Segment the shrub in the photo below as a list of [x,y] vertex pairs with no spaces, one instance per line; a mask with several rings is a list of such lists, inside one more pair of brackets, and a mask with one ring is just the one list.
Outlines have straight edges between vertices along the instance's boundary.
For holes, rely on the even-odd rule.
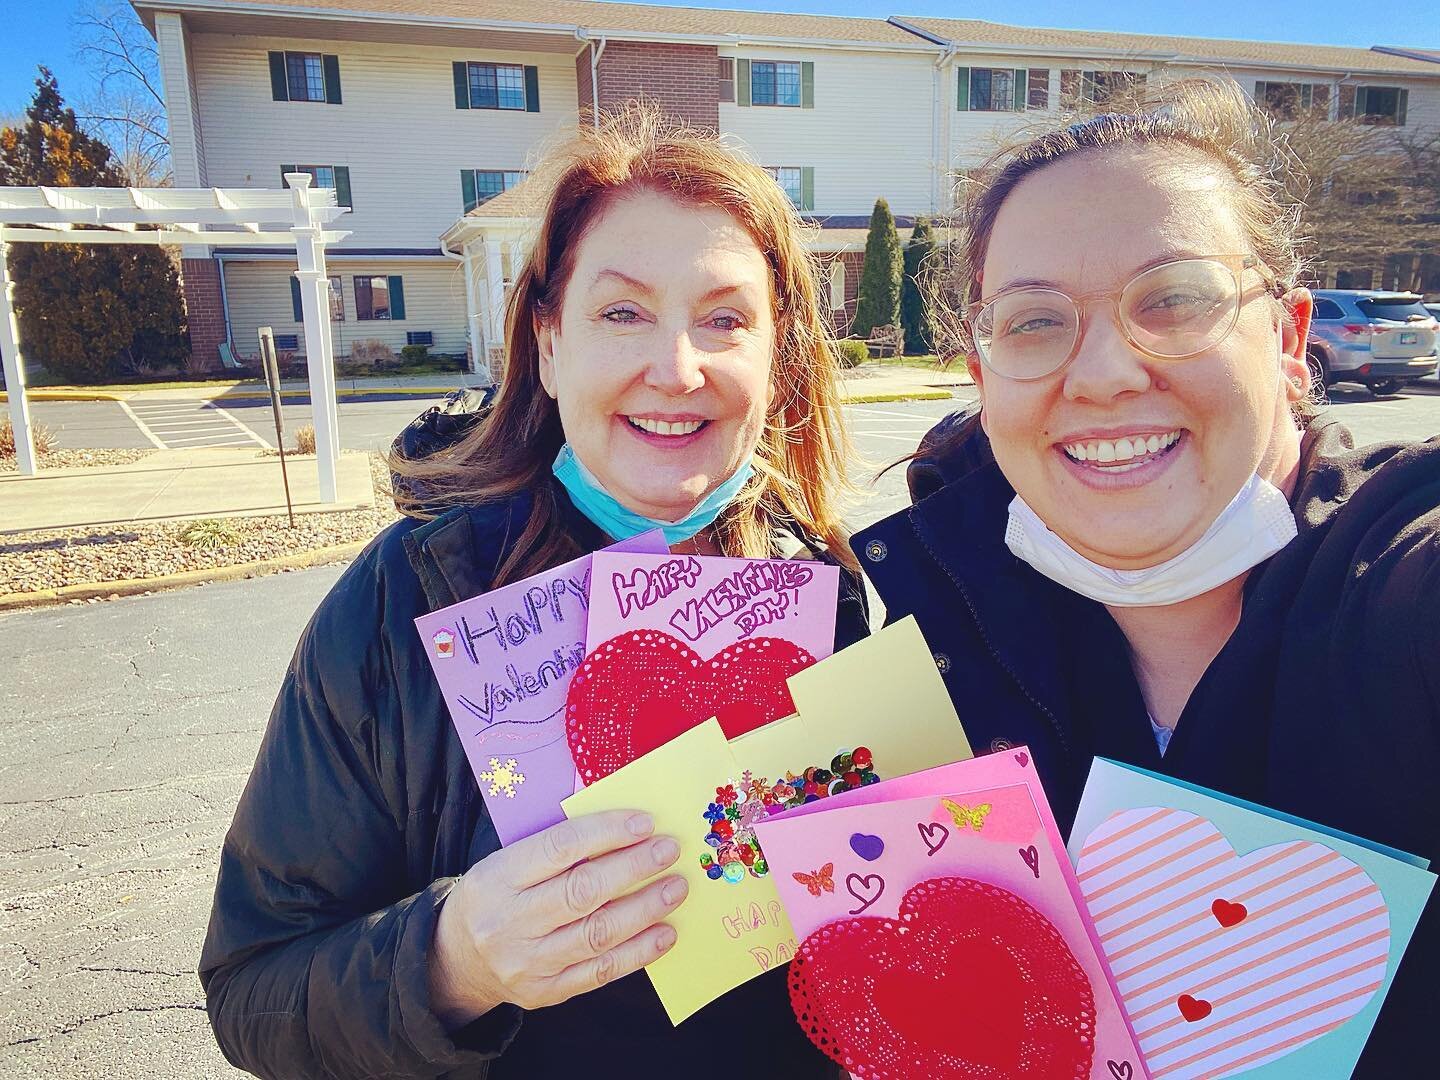
[[[0,460],[10,460],[16,458],[16,443],[12,422],[8,416],[0,420]],[[31,429],[33,445],[37,454],[44,454],[56,449],[53,433],[43,425],[32,424]]]
[[905,335],[905,352],[914,355],[923,355],[935,352],[936,326],[931,306],[927,301],[933,291],[933,283],[938,270],[939,248],[928,218],[921,218],[916,221],[912,234],[904,251],[904,276],[901,306],[901,318]]
[[870,223],[858,292],[856,312],[850,333],[867,338],[875,327],[900,324],[901,287],[903,275],[903,255],[893,215],[885,198],[876,200]]
[[427,363],[429,359],[429,347],[421,344],[405,345],[400,352],[401,361],[408,365],[418,365]]
[[295,435],[297,452],[301,454],[316,454],[316,437],[314,427],[310,425],[304,425],[296,429]]
[[834,352],[841,367],[845,369],[852,369],[869,360],[869,349],[863,341],[851,339],[843,339],[834,343]]
[[192,522],[183,528],[179,535],[180,542],[186,547],[204,550],[211,550],[238,545],[244,537],[234,522],[226,519],[204,519]]
[[384,342],[377,339],[364,339],[354,343],[351,348],[350,355],[351,362],[358,365],[366,365],[378,367],[395,362],[396,356],[392,348]]

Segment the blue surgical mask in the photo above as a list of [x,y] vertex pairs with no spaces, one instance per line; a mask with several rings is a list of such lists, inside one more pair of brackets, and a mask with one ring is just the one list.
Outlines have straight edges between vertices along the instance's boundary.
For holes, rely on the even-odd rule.
[[567,442],[561,449],[552,466],[553,473],[565,488],[572,502],[587,518],[615,540],[624,540],[650,530],[662,529],[668,545],[673,545],[688,540],[712,524],[744,487],[755,471],[749,459],[729,478],[709,493],[683,518],[674,522],[661,521],[632,511],[620,503],[581,462]]

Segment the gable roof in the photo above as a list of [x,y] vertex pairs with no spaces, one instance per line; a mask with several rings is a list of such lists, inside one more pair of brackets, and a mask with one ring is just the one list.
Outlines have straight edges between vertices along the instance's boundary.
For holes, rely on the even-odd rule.
[[1120,61],[1125,59],[1204,63],[1217,66],[1273,66],[1321,72],[1331,71],[1429,76],[1440,75],[1434,63],[1398,53],[1364,48],[1076,30],[1016,26],[979,20],[897,17],[890,20],[898,26],[911,28],[943,44],[952,44],[978,51],[986,45],[1007,51],[1018,50],[1044,55],[1067,54]]

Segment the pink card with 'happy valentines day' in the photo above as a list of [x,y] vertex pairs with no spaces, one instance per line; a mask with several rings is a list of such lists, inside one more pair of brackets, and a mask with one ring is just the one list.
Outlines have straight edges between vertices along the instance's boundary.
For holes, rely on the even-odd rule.
[[1134,1080],[1149,1076],[1076,885],[1067,855],[1027,751],[1023,747],[872,785],[793,810],[754,825],[799,945],[788,975],[793,1008],[812,1041],[856,1077],[966,1076],[980,1077],[1042,1076],[1054,1080]]
[[750,559],[601,552],[593,557],[586,657],[569,688],[566,709],[566,737],[581,783],[592,784],[713,716],[727,738],[733,738],[796,712],[786,679],[833,652],[839,579],[838,566],[793,559]]

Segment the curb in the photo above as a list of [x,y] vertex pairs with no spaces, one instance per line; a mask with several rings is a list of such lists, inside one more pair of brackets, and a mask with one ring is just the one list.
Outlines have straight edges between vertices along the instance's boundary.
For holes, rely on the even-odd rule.
[[842,396],[841,403],[845,405],[887,403],[915,401],[947,400],[954,397],[949,390],[937,389],[921,389],[917,390],[878,392],[867,394],[858,394],[851,396]]
[[200,584],[240,579],[290,569],[303,569],[353,558],[371,542],[367,539],[265,560],[187,571],[147,578],[82,583],[50,589],[22,593],[0,594],[0,613],[103,597],[130,596]]

